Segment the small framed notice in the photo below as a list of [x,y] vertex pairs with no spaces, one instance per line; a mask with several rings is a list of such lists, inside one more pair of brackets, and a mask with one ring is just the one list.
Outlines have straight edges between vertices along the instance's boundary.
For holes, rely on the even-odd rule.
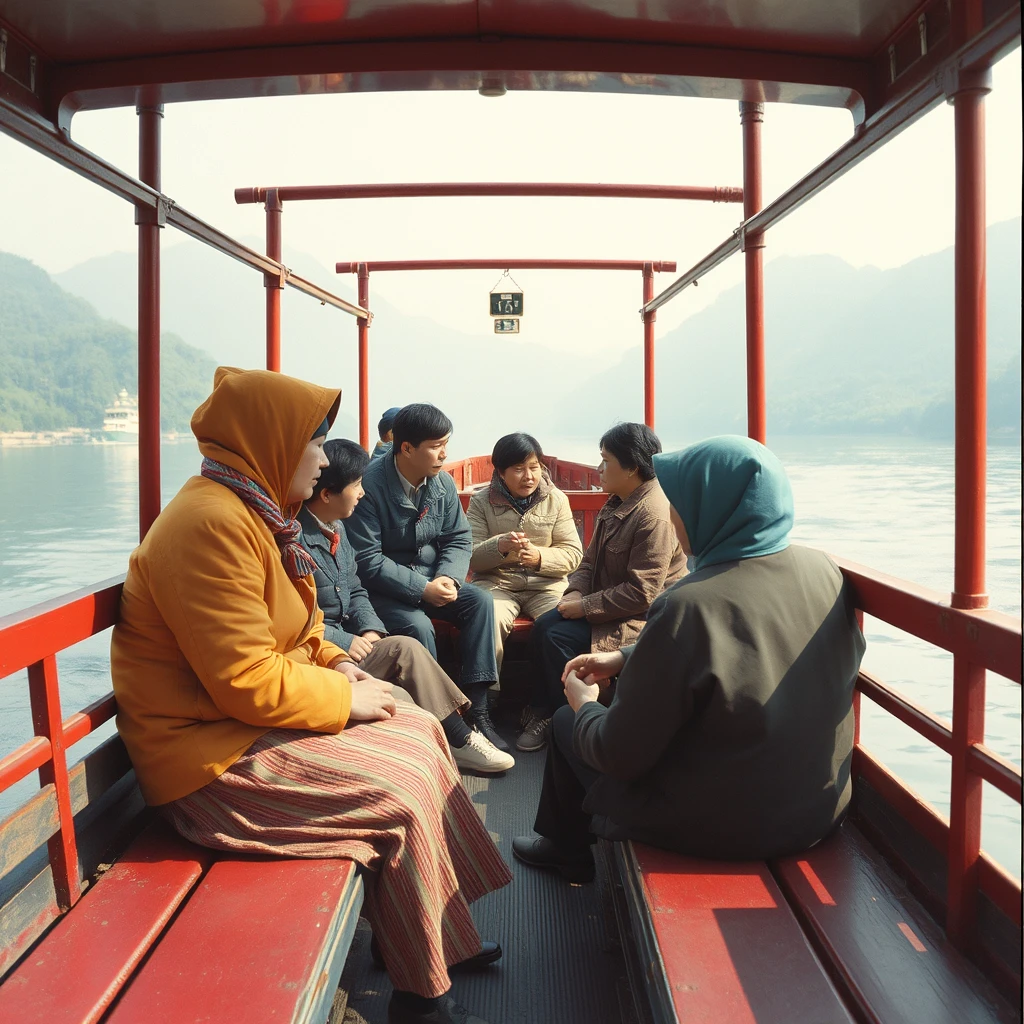
[[491,292],[490,297],[490,316],[495,317],[518,317],[523,315],[523,292]]
[[520,322],[518,318],[500,318],[494,320],[494,334],[518,334],[520,331]]

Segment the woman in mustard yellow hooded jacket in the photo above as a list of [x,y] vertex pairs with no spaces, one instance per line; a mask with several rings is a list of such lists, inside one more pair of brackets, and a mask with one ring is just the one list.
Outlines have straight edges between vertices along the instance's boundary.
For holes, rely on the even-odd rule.
[[342,649],[327,641],[295,515],[326,462],[320,449],[340,402],[340,393],[275,373],[219,368],[210,398],[196,411],[191,424],[204,457],[202,475],[190,479],[163,511],[131,558],[110,656],[119,727],[147,802],[160,808],[183,836],[208,847],[308,857],[348,857],[376,872],[375,884],[368,886],[366,910],[396,990],[388,1015],[393,1022],[458,1019],[445,967],[479,954],[481,943],[467,905],[512,878],[462,787],[438,721],[412,704],[396,705],[389,686],[359,670]]

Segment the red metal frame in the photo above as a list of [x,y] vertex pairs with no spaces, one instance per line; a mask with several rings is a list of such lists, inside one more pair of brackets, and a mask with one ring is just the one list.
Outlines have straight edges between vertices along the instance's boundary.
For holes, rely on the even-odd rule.
[[263,203],[272,191],[283,201],[314,201],[348,199],[487,196],[494,197],[572,197],[661,199],[737,203],[743,202],[743,188],[731,186],[693,186],[583,183],[563,183],[466,182],[462,183],[393,183],[237,188],[234,193],[236,204]]
[[[264,279],[266,291],[266,366],[268,370],[279,372],[281,364],[281,303],[285,275],[281,273],[267,273]],[[267,192],[265,204],[266,228],[266,248],[268,257],[279,265],[282,258],[281,217],[283,208],[276,190],[270,188]]]
[[[144,538],[160,510],[161,501],[160,446],[160,231],[162,226],[157,208],[138,206],[135,211],[138,228],[138,367],[139,429],[139,504],[140,538]],[[161,137],[162,107],[140,107],[138,111],[139,125],[139,178],[157,193],[161,191]]]
[[[644,261],[521,259],[504,260],[470,259],[465,260],[432,260],[349,262],[336,262],[336,272],[357,274],[359,279],[359,303],[367,311],[369,306],[369,275],[373,272],[436,271],[489,269],[496,270],[529,269],[554,270],[641,271],[645,301],[653,289],[653,274],[659,272],[675,272],[675,261]],[[368,323],[360,319],[358,323],[360,392],[359,399],[360,444],[369,451],[368,398]],[[654,429],[654,315],[645,313],[642,318],[644,326],[644,414],[646,424]]]
[[[744,231],[742,242],[745,259],[747,411],[748,435],[762,444],[766,442],[766,397],[763,296],[763,250],[765,245],[763,232],[749,233]],[[761,210],[762,196],[761,126],[764,116],[764,104],[757,102],[740,102],[740,112],[743,140],[743,169],[744,221],[748,221]]]

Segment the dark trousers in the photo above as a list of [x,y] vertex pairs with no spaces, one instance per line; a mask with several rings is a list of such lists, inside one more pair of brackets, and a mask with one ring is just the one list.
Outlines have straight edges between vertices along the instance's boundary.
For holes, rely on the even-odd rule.
[[575,719],[575,712],[566,705],[555,711],[551,722],[543,782],[534,827],[537,833],[552,840],[568,852],[582,852],[596,839],[590,832],[591,816],[583,811],[583,802],[589,788],[599,777],[599,773],[587,765],[574,753],[572,744]]
[[548,714],[554,710],[566,704],[561,677],[566,663],[577,655],[590,652],[592,639],[590,624],[584,619],[565,619],[556,608],[537,617],[530,634],[530,640],[535,671],[531,703],[535,710]]
[[451,623],[458,628],[461,671],[457,681],[461,689],[473,701],[483,689],[475,684],[497,682],[498,674],[495,650],[495,634],[493,600],[490,593],[470,584],[463,584],[459,590],[457,600],[439,608],[422,603],[413,606],[379,595],[373,595],[373,607],[391,634],[410,636],[420,641],[433,657],[437,657],[436,640],[431,618]]

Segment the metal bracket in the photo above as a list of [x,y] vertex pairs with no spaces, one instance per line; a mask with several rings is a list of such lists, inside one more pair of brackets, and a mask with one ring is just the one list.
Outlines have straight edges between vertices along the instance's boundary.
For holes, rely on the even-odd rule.
[[31,54],[29,58],[29,87],[30,91],[34,96],[36,93],[37,67],[37,57],[35,54]]
[[742,224],[734,230],[734,234],[738,237],[740,245],[740,251],[743,252],[750,250],[762,249],[766,247],[764,239],[764,231],[756,232],[750,236],[753,240],[748,243],[748,230],[746,224]]
[[6,30],[0,28],[0,73],[4,73],[6,69],[7,49],[8,35]]
[[928,43],[927,20],[926,14],[922,12],[918,18],[918,25],[921,57],[927,55],[928,51]]
[[175,204],[173,200],[161,194],[157,197],[155,206],[143,205],[135,205],[135,225],[155,225],[161,228],[165,226],[168,218],[168,213]]
[[279,271],[269,271],[264,273],[264,287],[283,290],[286,286],[288,279],[292,273],[290,269],[282,265]]

